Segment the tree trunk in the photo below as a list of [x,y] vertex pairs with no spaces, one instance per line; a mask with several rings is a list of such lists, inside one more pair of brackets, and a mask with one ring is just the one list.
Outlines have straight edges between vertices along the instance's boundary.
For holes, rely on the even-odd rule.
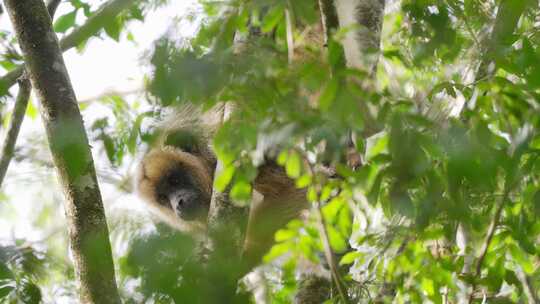
[[78,282],[80,286],[80,299],[82,303],[120,303],[114,276],[114,270],[106,220],[89,145],[82,119],[63,59],[57,38],[52,28],[51,19],[42,0],[5,0],[6,8],[9,14],[21,47],[32,84],[41,103],[41,115],[44,122],[50,148],[60,181],[66,197],[65,207],[71,246]]
[[335,5],[340,28],[346,31],[345,38],[343,42],[346,61],[348,66],[366,71],[370,73],[374,73],[378,62],[379,55],[382,23],[385,4],[385,0],[335,0]]
[[[209,252],[208,260],[205,266],[209,284],[206,286],[208,295],[204,302],[213,303],[224,303],[235,302],[238,280],[242,278],[249,270],[242,262],[241,256],[245,234],[245,229],[248,216],[248,209],[236,206],[230,201],[228,188],[222,194],[214,188],[211,201],[208,218],[208,243],[206,245]],[[232,108],[230,104],[226,103],[223,107],[222,123],[228,119],[232,112]],[[222,163],[218,159],[215,172],[215,178],[219,175],[223,167]]]
[[298,283],[298,291],[294,299],[294,304],[316,304],[323,303],[330,299],[332,288],[330,281],[326,278],[321,277],[315,274],[311,274],[301,279]]

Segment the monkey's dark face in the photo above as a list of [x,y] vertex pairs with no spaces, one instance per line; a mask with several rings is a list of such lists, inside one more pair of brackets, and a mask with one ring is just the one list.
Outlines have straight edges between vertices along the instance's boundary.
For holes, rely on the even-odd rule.
[[179,164],[174,164],[169,172],[164,173],[161,179],[156,186],[156,201],[161,205],[172,209],[173,211],[180,219],[188,221],[205,218],[207,214],[207,212],[204,195],[188,171]]
[[210,203],[212,187],[212,173],[204,161],[196,156],[171,147],[166,147],[149,152],[143,160],[139,169],[138,188],[139,192],[144,199],[163,214],[166,218],[170,222],[193,221],[205,222]]

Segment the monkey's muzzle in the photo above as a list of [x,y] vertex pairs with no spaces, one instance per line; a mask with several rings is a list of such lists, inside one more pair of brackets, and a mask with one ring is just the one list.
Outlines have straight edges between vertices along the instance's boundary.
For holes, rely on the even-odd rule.
[[171,207],[179,218],[186,221],[190,221],[199,219],[203,214],[204,208],[202,208],[199,195],[193,191],[180,190],[174,192],[169,195],[169,200]]

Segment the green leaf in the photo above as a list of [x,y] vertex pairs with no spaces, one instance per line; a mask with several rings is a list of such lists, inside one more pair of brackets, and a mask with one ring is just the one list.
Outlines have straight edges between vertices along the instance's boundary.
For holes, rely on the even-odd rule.
[[140,132],[140,129],[143,119],[149,115],[148,111],[147,113],[142,113],[138,115],[134,122],[132,127],[131,128],[127,142],[127,145],[129,153],[134,154],[135,154],[137,146],[137,139]]
[[233,177],[235,172],[235,168],[233,165],[229,165],[219,172],[219,174],[215,181],[215,185],[214,185],[218,191],[223,192],[227,189],[226,188],[230,183]]
[[422,290],[427,293],[428,296],[432,296],[435,294],[434,281],[425,277],[423,277],[421,282]]
[[287,150],[282,150],[279,154],[276,161],[279,165],[284,166],[286,163],[289,155],[289,151]]
[[264,33],[268,33],[270,32],[276,27],[278,23],[282,21],[284,17],[284,10],[283,6],[279,5],[277,5],[272,8],[266,15],[263,20],[262,27],[261,25],[261,29]]
[[312,186],[308,188],[307,195],[308,201],[313,202],[317,201],[318,199],[319,198],[316,190],[315,187]]
[[75,25],[76,16],[77,10],[71,12],[61,16],[55,21],[54,25],[54,29],[56,32],[63,33],[67,31],[67,30]]
[[300,176],[301,172],[302,162],[299,154],[295,151],[291,151],[287,160],[286,163],[285,167],[287,175],[292,178],[297,178]]
[[274,245],[271,249],[269,253],[265,255],[263,259],[265,263],[271,262],[273,260],[281,256],[290,252],[292,247],[290,242],[285,242]]
[[37,118],[38,112],[37,108],[36,108],[31,100],[28,103],[28,104],[25,115],[29,117],[33,120],[34,120]]
[[331,225],[327,225],[327,230],[330,242],[330,244],[332,248],[336,253],[340,253],[345,252],[348,248],[348,246],[347,241],[339,231]]
[[110,136],[103,133],[101,136],[106,152],[108,158],[111,163],[115,163],[116,157],[116,147],[114,141]]
[[312,181],[312,176],[309,174],[305,173],[296,180],[296,187],[301,188],[305,188],[310,185],[311,185]]
[[338,90],[339,84],[337,79],[336,78],[332,78],[328,84],[327,84],[322,93],[319,99],[319,106],[322,111],[328,111],[330,107],[333,103],[335,99]]
[[282,242],[295,238],[297,235],[296,231],[289,229],[281,229],[277,231],[275,235],[275,241],[278,242]]
[[530,275],[534,273],[535,268],[533,264],[527,254],[521,250],[518,246],[514,244],[510,244],[508,247],[515,262],[519,264],[523,269],[526,274]]
[[533,210],[536,216],[539,217],[540,217],[540,190],[534,193],[532,200],[533,206]]
[[349,252],[344,255],[341,259],[339,263],[341,265],[348,265],[353,263],[359,258],[362,256],[362,253],[355,251],[351,252]]
[[108,36],[112,38],[113,40],[118,41],[119,41],[123,23],[117,18],[112,18],[105,24],[104,29]]
[[[343,200],[338,198],[334,198],[336,199],[332,199],[329,203],[322,207],[322,211],[325,219],[328,223],[335,223],[339,212],[343,207]],[[323,196],[321,199],[324,200]]]
[[369,137],[366,141],[366,150],[365,154],[368,161],[381,154],[382,153],[388,153],[388,144],[389,140],[387,132],[382,132]]
[[238,181],[236,182],[235,182],[230,192],[231,196],[236,203],[241,203],[242,206],[243,204],[242,203],[247,203],[248,201],[251,197],[251,184],[245,181]]

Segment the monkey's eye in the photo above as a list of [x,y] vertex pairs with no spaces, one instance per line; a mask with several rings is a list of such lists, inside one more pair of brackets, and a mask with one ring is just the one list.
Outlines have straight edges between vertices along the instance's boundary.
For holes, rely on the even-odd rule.
[[172,186],[176,186],[180,184],[181,183],[181,179],[179,175],[175,174],[173,174],[169,176],[167,180],[168,184]]
[[158,197],[158,202],[160,203],[164,203],[166,202],[168,198],[167,195],[163,194],[158,194],[157,199]]

